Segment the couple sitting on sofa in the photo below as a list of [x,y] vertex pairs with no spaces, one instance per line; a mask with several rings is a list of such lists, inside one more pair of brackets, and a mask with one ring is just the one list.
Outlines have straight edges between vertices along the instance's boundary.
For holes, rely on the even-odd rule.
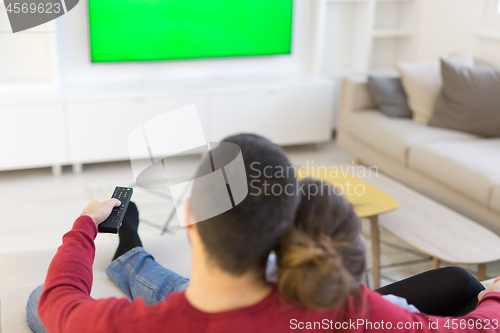
[[[120,242],[114,258],[107,270],[108,275],[132,301],[114,298],[93,300],[90,296],[97,227],[119,203],[116,199],[90,203],[65,236],[49,268],[44,285],[35,290],[28,301],[27,314],[30,327],[36,332],[157,332],[161,331],[184,332],[285,332],[301,329],[315,331],[375,331],[396,329],[417,332],[446,331],[447,316],[460,316],[477,324],[466,331],[474,331],[486,327],[499,332],[500,306],[500,282],[486,289],[466,271],[458,268],[444,268],[424,273],[373,292],[361,283],[365,268],[364,242],[360,232],[360,221],[345,198],[331,190],[331,185],[310,179],[303,180],[300,191],[295,175],[271,172],[292,166],[282,150],[264,138],[253,135],[237,135],[224,140],[238,145],[242,153],[248,180],[258,180],[252,186],[278,186],[295,190],[266,195],[249,193],[240,204],[221,214],[195,224],[200,202],[212,199],[198,196],[195,183],[186,211],[188,237],[193,248],[191,280],[185,278],[159,265],[144,249],[137,233],[139,220],[136,205],[130,204],[119,234]],[[266,277],[266,269],[273,265],[268,262],[273,249],[276,254],[276,271]],[[382,295],[398,295],[390,300]],[[415,306],[410,308],[404,299]]]

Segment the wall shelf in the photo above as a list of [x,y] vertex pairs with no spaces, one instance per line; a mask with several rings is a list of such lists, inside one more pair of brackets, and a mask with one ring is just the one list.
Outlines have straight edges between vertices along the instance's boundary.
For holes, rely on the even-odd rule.
[[500,31],[494,31],[482,28],[478,28],[475,32],[476,36],[477,36],[480,38],[493,40],[500,41]]
[[394,68],[398,62],[413,61],[418,7],[416,0],[316,0],[318,40],[316,46],[316,56],[314,69],[316,73],[336,77],[347,76],[351,74],[368,73],[374,68]]
[[327,72],[327,76],[334,78],[340,78],[345,77],[359,75],[364,73],[355,70],[351,68],[337,68],[337,69]]
[[408,37],[413,37],[415,32],[411,31],[392,29],[387,29],[385,30],[374,30],[372,36],[375,38],[389,38]]

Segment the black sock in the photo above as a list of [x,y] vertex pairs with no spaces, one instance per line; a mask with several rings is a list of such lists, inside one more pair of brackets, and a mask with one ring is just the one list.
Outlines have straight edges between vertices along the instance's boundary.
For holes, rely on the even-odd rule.
[[119,244],[114,256],[113,259],[114,260],[120,256],[131,250],[136,247],[143,245],[138,234],[139,214],[137,207],[134,202],[130,202],[127,209],[126,213],[121,226],[119,230]]

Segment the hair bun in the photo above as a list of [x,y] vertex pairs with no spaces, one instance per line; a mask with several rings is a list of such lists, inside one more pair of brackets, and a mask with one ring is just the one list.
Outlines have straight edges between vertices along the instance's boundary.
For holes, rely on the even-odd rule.
[[342,259],[335,248],[344,244],[335,244],[328,236],[319,236],[318,239],[314,239],[294,229],[286,239],[286,250],[282,256],[278,272],[279,276],[278,289],[283,296],[299,304],[309,308],[324,309],[333,308],[343,304],[350,293],[357,285],[351,274],[343,267]]

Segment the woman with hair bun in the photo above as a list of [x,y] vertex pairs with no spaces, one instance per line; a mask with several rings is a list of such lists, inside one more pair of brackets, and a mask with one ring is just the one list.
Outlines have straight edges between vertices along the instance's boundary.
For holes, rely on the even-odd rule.
[[[449,267],[432,270],[392,284],[374,291],[369,290],[362,282],[366,266],[366,258],[360,220],[347,200],[336,192],[333,186],[322,181],[306,178],[302,181],[307,192],[303,194],[292,228],[282,240],[277,251],[277,283],[280,294],[297,305],[309,308],[326,310],[336,308],[341,309],[340,313],[354,313],[347,308],[354,302],[363,306],[361,313],[365,313],[365,319],[380,324],[383,320],[387,325],[378,329],[388,331],[400,329],[406,331],[429,331],[438,332],[463,331],[472,332],[484,329],[489,332],[500,332],[500,282],[495,283],[487,289],[466,271],[458,267]],[[447,316],[460,317],[455,321],[448,320]],[[370,325],[364,328],[370,331]],[[361,318],[350,318],[356,320]]]
[[310,190],[314,188],[316,195],[304,194],[296,215],[293,227],[282,240],[278,251],[279,269],[278,289],[283,296],[309,308],[327,309],[335,307],[343,303],[349,294],[359,289],[366,268],[366,257],[364,243],[361,233],[361,223],[349,202],[342,196],[334,193],[334,187],[322,181],[305,178],[303,182],[303,188]]

